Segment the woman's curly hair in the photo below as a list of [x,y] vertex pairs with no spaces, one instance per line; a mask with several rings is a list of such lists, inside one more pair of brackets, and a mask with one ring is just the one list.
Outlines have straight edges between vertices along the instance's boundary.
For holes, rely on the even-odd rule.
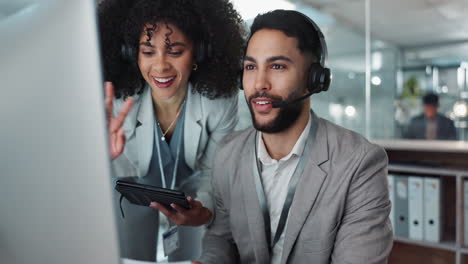
[[199,68],[191,73],[189,80],[194,86],[195,91],[211,99],[233,95],[238,89],[238,76],[244,49],[244,25],[240,16],[228,0],[105,0],[99,6],[99,23],[101,38],[101,51],[103,59],[105,79],[114,83],[116,98],[131,96],[142,92],[146,84],[140,72],[137,62],[139,39],[147,24],[155,25],[159,23],[174,24],[194,43],[194,53],[198,53],[196,48],[203,44],[206,52],[204,61],[197,62]]

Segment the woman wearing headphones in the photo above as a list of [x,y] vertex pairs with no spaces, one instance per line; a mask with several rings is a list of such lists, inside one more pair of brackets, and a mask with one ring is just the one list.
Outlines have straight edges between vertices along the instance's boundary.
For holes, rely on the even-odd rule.
[[[106,83],[106,99],[113,173],[116,178],[128,177],[135,182],[184,191],[197,197],[189,200],[193,209],[170,211],[159,205],[152,203],[152,207],[162,212],[179,226],[180,249],[164,248],[170,260],[184,260],[198,258],[202,228],[188,227],[208,224],[213,217],[211,211],[212,205],[208,195],[211,164],[217,144],[222,137],[233,130],[237,121],[237,75],[242,56],[243,37],[242,20],[228,0],[143,0],[139,1],[125,0],[106,0],[99,5],[100,26],[105,77],[110,83]],[[118,223],[122,257],[134,259],[155,261],[156,252],[159,222],[164,221],[154,209],[131,204],[124,199],[120,204],[125,217],[119,219]]]

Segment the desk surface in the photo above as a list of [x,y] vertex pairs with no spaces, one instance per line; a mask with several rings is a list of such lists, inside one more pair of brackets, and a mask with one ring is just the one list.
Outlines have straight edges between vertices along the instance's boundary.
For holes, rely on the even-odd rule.
[[[122,258],[122,264],[155,264],[155,263],[155,262],[134,260],[132,259],[130,259]],[[190,264],[193,262],[189,261],[181,261],[177,262],[170,262],[170,264]],[[167,263],[169,262],[156,262],[156,263]]]
[[432,152],[460,153],[464,153],[468,154],[468,142],[462,141],[433,140],[399,140],[370,140],[374,143],[379,145],[383,147],[387,150],[402,151],[409,151]]

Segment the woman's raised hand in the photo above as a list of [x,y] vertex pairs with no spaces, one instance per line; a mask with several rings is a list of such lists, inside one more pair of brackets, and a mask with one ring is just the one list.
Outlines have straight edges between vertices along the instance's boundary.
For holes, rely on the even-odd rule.
[[108,131],[110,152],[112,160],[116,158],[123,152],[126,140],[124,135],[123,126],[125,119],[131,108],[133,104],[133,98],[127,98],[123,106],[116,117],[113,116],[113,106],[114,90],[113,86],[111,82],[105,82],[105,94],[106,112],[106,116]]

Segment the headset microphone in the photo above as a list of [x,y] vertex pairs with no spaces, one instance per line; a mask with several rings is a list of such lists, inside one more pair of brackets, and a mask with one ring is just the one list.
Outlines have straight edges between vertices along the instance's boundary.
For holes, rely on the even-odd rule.
[[313,92],[312,92],[307,93],[307,94],[300,97],[294,99],[277,102],[273,102],[272,105],[273,108],[281,108],[287,106],[289,104],[295,103],[297,102],[305,99],[313,94]]

